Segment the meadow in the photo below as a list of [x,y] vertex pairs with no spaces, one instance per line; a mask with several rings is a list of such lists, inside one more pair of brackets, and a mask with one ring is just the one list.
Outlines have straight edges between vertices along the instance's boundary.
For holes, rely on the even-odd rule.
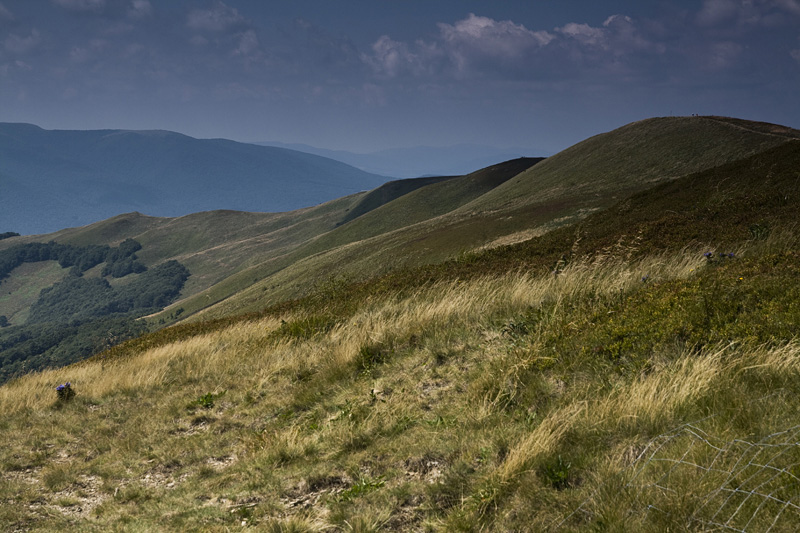
[[[800,266],[796,235],[789,232],[719,250],[695,247],[634,258],[624,246],[577,259],[557,270],[536,276],[524,271],[436,282],[366,301],[353,313],[342,313],[338,303],[311,313],[302,306],[269,316],[240,320],[145,349],[121,349],[66,368],[26,376],[0,389],[3,434],[0,521],[20,530],[133,531],[198,529],[221,532],[253,527],[268,531],[487,530],[661,530],[735,528],[750,531],[785,531],[798,523],[798,399],[800,296],[796,281]],[[69,380],[76,396],[67,402],[57,400],[54,387]]]
[[[0,523],[9,531],[460,531],[796,531],[800,522],[800,230],[797,226],[800,149],[795,130],[717,117],[647,120],[588,140],[534,166],[522,160],[430,184],[403,182],[298,212],[275,215],[217,212],[158,221],[131,214],[61,235],[75,245],[122,240],[131,225],[142,239],[141,261],[168,258],[175,241],[192,272],[181,300],[145,319],[152,330],[72,365],[21,376],[0,387]],[[427,219],[417,207],[439,201],[450,211]],[[206,242],[181,240],[198,227]],[[43,270],[21,272],[40,281],[51,272]],[[579,188],[564,187],[566,178],[582,182]],[[352,209],[360,215],[340,225]]]

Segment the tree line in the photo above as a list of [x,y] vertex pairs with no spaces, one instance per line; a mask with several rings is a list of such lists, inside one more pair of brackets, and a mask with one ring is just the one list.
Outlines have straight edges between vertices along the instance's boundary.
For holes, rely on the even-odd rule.
[[[164,308],[177,298],[190,274],[187,268],[175,260],[165,262],[149,269],[136,258],[142,244],[130,238],[116,247],[95,245],[79,246],[54,243],[29,243],[13,246],[0,252],[0,280],[8,276],[14,268],[24,263],[54,260],[63,268],[71,268],[65,279],[42,291],[31,309],[25,325],[10,326],[6,316],[0,317],[0,383],[21,374],[50,367],[58,367],[78,361],[125,340],[142,334],[147,326],[137,318]],[[134,279],[114,287],[105,277],[120,278],[135,273]],[[103,263],[101,277],[84,277],[83,272]]]

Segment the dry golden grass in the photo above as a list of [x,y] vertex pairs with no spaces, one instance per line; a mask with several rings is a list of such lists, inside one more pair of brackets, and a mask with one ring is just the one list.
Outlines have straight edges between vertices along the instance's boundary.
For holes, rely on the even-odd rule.
[[[633,509],[641,502],[621,489],[630,481],[632,455],[654,437],[709,410],[748,409],[740,396],[763,394],[764,389],[783,390],[800,372],[800,346],[791,343],[763,347],[741,346],[658,348],[644,372],[616,374],[614,364],[595,362],[592,354],[551,355],[547,343],[555,328],[570,328],[570,317],[587,305],[605,309],[648,283],[686,279],[702,273],[708,263],[696,249],[677,254],[630,261],[618,252],[565,266],[559,273],[536,278],[524,272],[424,286],[411,295],[368,302],[358,313],[304,339],[283,334],[281,317],[245,322],[117,360],[94,359],[71,367],[29,375],[0,388],[0,410],[6,415],[3,428],[9,447],[2,453],[3,479],[19,489],[0,508],[10,522],[47,530],[67,523],[58,509],[95,497],[90,507],[100,528],[136,529],[126,519],[142,521],[144,529],[236,529],[244,521],[268,530],[479,529],[513,530],[528,522],[543,530],[582,505],[625,529],[633,525],[596,496]],[[74,404],[55,409],[54,385],[70,380],[78,394]],[[544,313],[522,336],[509,330],[508,324],[534,309]],[[43,489],[49,515],[24,509],[36,498],[26,487]],[[735,414],[747,428],[760,420],[754,415]],[[197,400],[209,393],[215,406],[204,409]],[[639,521],[642,530],[659,530],[649,522]],[[727,432],[722,416],[714,431]],[[305,318],[296,315],[282,317],[287,323]],[[779,410],[769,423],[779,425]],[[580,477],[567,473],[570,464]]]
[[583,293],[608,294],[627,290],[638,283],[642,272],[649,272],[651,277],[673,278],[687,276],[702,264],[695,250],[669,258],[648,258],[633,264],[594,259],[592,264],[580,263],[568,266],[557,275],[537,279],[523,273],[466,282],[454,281],[420,289],[414,294],[399,301],[391,298],[367,308],[325,335],[300,343],[268,341],[270,334],[280,326],[280,319],[271,318],[253,322],[241,322],[222,331],[152,349],[131,358],[106,362],[97,359],[68,367],[27,375],[0,388],[0,410],[9,414],[25,409],[40,409],[51,404],[55,385],[69,381],[85,395],[98,398],[119,391],[137,389],[231,373],[235,368],[248,367],[248,376],[258,376],[260,383],[268,382],[275,374],[304,366],[315,367],[322,365],[336,368],[351,364],[363,345],[387,343],[410,336],[422,330],[440,327],[461,328],[481,328],[495,316],[509,316],[546,301],[570,300]]

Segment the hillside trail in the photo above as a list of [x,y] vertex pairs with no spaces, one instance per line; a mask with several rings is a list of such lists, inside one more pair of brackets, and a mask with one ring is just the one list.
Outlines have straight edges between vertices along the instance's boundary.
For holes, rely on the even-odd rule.
[[800,131],[794,129],[789,127],[775,124],[770,124],[772,131],[762,131],[746,127],[742,125],[712,117],[703,117],[723,125],[731,126],[737,129],[752,133],[782,138],[788,141],[795,140],[800,140]]

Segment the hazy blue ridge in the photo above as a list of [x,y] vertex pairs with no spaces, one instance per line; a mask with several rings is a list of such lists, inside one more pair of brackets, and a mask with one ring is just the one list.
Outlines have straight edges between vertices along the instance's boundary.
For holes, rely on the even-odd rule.
[[260,146],[219,139],[198,139],[167,131],[94,130],[86,131],[50,131],[28,124],[0,123],[0,232],[14,231],[26,234],[50,232],[67,227],[81,226],[126,212],[136,211],[155,216],[179,216],[196,212],[218,209],[264,212],[291,211],[380,186],[385,178],[324,157],[281,148]]

